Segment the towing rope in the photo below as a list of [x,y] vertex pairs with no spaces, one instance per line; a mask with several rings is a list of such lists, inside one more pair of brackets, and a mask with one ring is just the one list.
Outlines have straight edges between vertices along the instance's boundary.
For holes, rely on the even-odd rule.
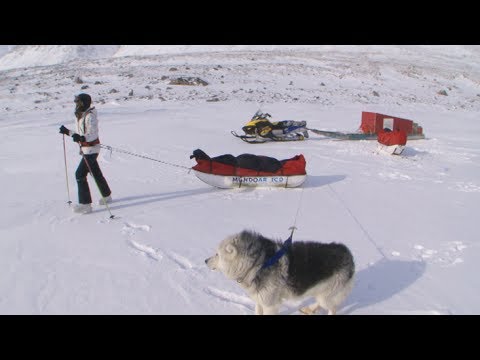
[[190,171],[192,169],[189,167],[184,166],[176,164],[175,164],[160,160],[145,156],[124,150],[112,147],[112,146],[100,144],[101,148],[109,150],[110,152],[115,151],[128,154],[134,156],[162,163],[168,165],[181,168],[186,169]]

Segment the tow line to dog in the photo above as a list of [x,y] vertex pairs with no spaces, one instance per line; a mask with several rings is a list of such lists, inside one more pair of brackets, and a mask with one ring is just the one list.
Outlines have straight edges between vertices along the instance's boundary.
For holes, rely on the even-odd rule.
[[291,230],[290,236],[285,241],[282,246],[271,258],[267,259],[261,268],[261,270],[266,268],[274,264],[285,254],[288,249],[292,244],[293,240],[293,234],[296,229],[297,229],[296,224],[303,197],[304,188],[302,186],[302,188],[299,201],[297,208],[296,214],[294,220],[293,226],[289,227],[289,230]]

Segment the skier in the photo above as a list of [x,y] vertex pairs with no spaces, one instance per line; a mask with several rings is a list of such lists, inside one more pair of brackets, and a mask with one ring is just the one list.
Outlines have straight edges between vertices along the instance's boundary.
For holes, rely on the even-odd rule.
[[92,200],[87,178],[89,171],[96,182],[103,198],[99,200],[99,205],[112,202],[111,191],[107,182],[102,173],[97,160],[100,150],[100,146],[97,113],[96,108],[91,106],[92,101],[90,95],[83,93],[76,96],[74,100],[75,104],[75,114],[76,120],[75,125],[76,131],[70,130],[63,125],[59,128],[59,133],[73,137],[74,142],[78,143],[80,147],[80,154],[82,158],[75,173],[78,187],[78,200],[79,204],[73,207],[74,212],[82,214],[90,213],[92,210]]

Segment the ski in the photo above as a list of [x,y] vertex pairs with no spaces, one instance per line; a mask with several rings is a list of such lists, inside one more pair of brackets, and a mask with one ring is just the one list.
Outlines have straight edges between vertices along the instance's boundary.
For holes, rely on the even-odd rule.
[[235,131],[231,131],[232,135],[239,138],[244,141],[251,144],[256,144],[268,142],[278,142],[297,141],[301,141],[305,139],[304,135],[298,134],[294,134],[294,136],[277,137],[273,136],[271,137],[265,138],[254,136],[242,135],[238,135]]
[[321,135],[333,138],[344,140],[372,140],[377,139],[377,134],[369,135],[361,133],[346,133],[330,131],[326,131],[309,128],[306,129],[318,135]]
[[239,138],[245,142],[252,144],[255,144],[264,143],[268,141],[269,140],[261,138],[254,136],[242,135],[238,135],[235,131],[231,131],[232,135],[233,135],[238,138]]
[[[371,134],[357,133],[348,133],[331,131],[327,131],[309,128],[305,128],[308,130],[318,135],[322,135],[324,136],[342,140],[377,140],[378,136],[376,133]],[[423,134],[411,134],[407,136],[408,140],[412,140],[423,139],[425,138]]]

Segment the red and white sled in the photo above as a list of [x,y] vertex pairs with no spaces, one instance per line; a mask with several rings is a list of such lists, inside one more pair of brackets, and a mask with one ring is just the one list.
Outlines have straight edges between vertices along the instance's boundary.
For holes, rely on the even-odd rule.
[[277,187],[292,188],[300,186],[305,182],[307,175],[293,175],[285,176],[287,175],[271,176],[238,176],[218,175],[206,173],[200,171],[194,170],[195,175],[202,181],[214,187],[226,189],[230,188],[253,187]]
[[273,158],[248,154],[243,154],[237,157],[230,155],[224,155],[212,158],[207,155],[201,150],[195,150],[191,158],[195,158],[197,165],[193,166],[192,169],[197,177],[202,181],[212,186],[225,189],[230,188],[253,187],[276,187],[293,188],[302,185],[305,181],[307,176],[305,168],[306,162],[303,155],[297,155],[292,158],[279,161]]

